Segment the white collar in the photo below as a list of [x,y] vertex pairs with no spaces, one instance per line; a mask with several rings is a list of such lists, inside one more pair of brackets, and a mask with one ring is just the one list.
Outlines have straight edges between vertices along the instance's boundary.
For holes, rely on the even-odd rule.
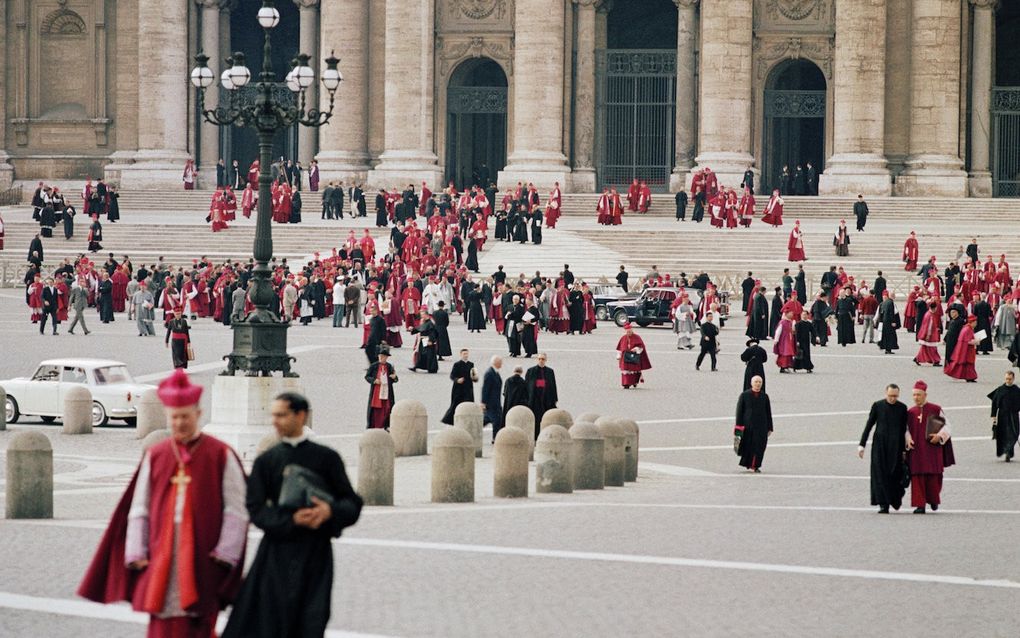
[[297,447],[301,443],[309,439],[310,437],[309,433],[307,428],[304,428],[301,435],[294,437],[281,437],[281,442],[288,445],[292,447]]

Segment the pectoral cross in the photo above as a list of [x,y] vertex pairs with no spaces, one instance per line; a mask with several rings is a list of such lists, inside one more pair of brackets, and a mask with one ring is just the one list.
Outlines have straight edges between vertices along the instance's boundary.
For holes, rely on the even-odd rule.
[[171,483],[179,487],[183,486],[186,487],[191,481],[191,477],[185,473],[183,464],[179,464],[178,467],[177,472],[170,480]]

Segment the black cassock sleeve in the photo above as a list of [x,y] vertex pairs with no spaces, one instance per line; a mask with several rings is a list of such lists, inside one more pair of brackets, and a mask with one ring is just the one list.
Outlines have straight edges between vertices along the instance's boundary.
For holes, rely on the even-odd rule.
[[768,431],[771,432],[773,431],[773,421],[770,400],[768,395],[764,395],[764,400],[766,411],[768,426]]
[[876,425],[878,417],[878,404],[874,403],[871,407],[867,421],[862,436],[860,443],[860,447],[866,447],[872,428]]
[[293,534],[295,527],[292,516],[292,512],[279,508],[276,504],[276,495],[271,495],[273,479],[273,473],[278,470],[273,462],[271,451],[256,458],[247,485],[246,505],[251,518],[251,522],[264,531],[267,536],[280,539],[285,539]]
[[343,463],[338,453],[330,449],[328,453],[327,465],[325,476],[331,490],[336,497],[332,511],[332,517],[326,524],[332,536],[339,537],[344,529],[356,523],[359,518],[363,504],[363,500],[354,490],[349,480]]

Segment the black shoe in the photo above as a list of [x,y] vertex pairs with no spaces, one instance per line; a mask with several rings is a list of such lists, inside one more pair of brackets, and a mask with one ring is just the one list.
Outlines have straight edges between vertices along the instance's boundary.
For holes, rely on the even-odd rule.
[[931,507],[932,511],[937,511],[939,508],[939,504],[931,504]]
[[75,334],[73,330],[71,330],[70,329],[69,334],[73,334],[71,335]]
[[700,366],[696,366],[696,371],[700,371]]
[[889,507],[887,506],[881,506],[879,510],[878,511],[879,514],[889,514]]
[[913,510],[914,515],[915,514],[925,514],[926,512],[925,507],[918,507]]

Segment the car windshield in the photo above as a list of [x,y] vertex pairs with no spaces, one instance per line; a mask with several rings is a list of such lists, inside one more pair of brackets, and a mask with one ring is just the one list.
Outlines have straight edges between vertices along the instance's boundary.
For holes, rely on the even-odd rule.
[[105,385],[121,383],[131,383],[132,380],[125,366],[110,366],[95,369],[94,374],[97,385]]

